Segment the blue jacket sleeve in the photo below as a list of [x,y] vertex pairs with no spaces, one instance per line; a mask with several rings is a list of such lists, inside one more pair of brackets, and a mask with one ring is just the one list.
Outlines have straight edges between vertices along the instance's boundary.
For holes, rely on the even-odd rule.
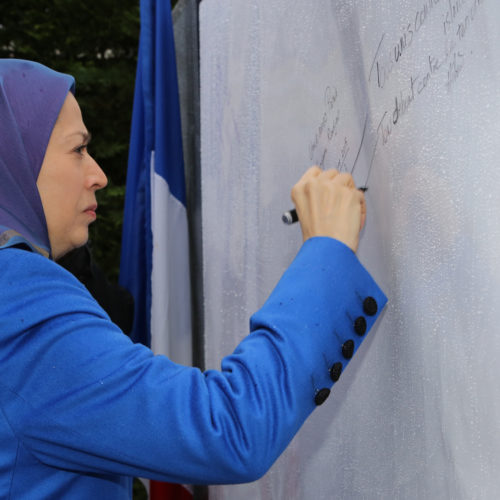
[[327,238],[315,238],[307,241],[266,302],[250,319],[250,332],[233,353],[222,360],[221,371],[205,371],[176,365],[164,356],[155,356],[145,347],[134,344],[117,328],[76,279],[48,259],[17,249],[2,250],[0,306],[1,357],[6,376],[0,383],[0,405],[14,435],[37,460],[49,466],[73,471],[138,476],[184,483],[230,483],[251,481],[262,475],[282,452],[309,414],[326,399],[331,387],[374,323],[387,299],[351,250],[337,241]]

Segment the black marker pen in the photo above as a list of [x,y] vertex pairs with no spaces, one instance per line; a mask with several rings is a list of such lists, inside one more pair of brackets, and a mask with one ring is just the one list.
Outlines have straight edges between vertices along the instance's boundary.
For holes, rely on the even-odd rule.
[[[282,214],[282,220],[285,224],[290,225],[294,223],[298,222],[299,218],[295,208],[294,208]],[[365,192],[369,189],[366,187],[361,187],[357,189],[360,191]]]

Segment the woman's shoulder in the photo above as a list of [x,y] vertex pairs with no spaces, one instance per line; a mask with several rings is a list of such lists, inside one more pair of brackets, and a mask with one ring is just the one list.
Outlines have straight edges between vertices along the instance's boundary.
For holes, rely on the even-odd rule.
[[50,263],[55,264],[54,262],[38,253],[27,248],[19,246],[11,246],[0,249],[0,261],[4,262],[8,262],[12,265],[28,265],[32,264],[34,265],[38,264],[42,265],[45,263]]
[[78,281],[71,274],[55,262],[35,252],[23,248],[9,247],[0,250],[0,279],[2,282],[0,286],[5,286],[5,280],[13,280],[18,281],[26,279],[33,280],[47,280]]
[[23,249],[15,248],[0,249],[0,302],[7,304],[36,304],[37,310],[48,306],[52,311],[73,308],[79,303],[80,308],[100,314],[105,314],[90,295],[86,288],[69,272],[55,262],[37,253]]

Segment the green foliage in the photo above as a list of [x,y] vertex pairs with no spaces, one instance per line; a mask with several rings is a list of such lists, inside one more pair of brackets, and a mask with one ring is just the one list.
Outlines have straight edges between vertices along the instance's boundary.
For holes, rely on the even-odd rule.
[[91,236],[94,256],[111,279],[115,279],[118,275],[122,220],[129,138],[140,24],[139,0],[87,0],[83,2],[72,0],[19,0],[13,1],[0,0],[0,57],[13,57],[38,61],[54,69],[71,74],[76,78],[76,97],[80,104],[86,125],[94,137],[89,149],[108,176],[109,186],[98,194],[98,221],[91,226]]
[[142,483],[139,479],[135,478],[133,484],[133,499],[136,500],[147,500],[148,498],[148,494],[146,489]]

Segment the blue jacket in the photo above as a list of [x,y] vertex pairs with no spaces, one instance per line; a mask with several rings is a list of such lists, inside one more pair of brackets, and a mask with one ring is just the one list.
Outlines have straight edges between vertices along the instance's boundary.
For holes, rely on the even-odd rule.
[[177,482],[207,484],[253,481],[267,471],[314,408],[325,400],[333,383],[354,353],[386,303],[384,295],[350,249],[331,238],[315,238],[307,241],[262,308],[251,317],[249,334],[231,355],[223,358],[220,371],[179,366],[163,356],[154,356],[148,348],[133,343],[116,327],[76,278],[49,259],[25,250],[10,248],[0,250],[0,483],[0,498],[115,499],[131,498],[131,477],[137,476]]

